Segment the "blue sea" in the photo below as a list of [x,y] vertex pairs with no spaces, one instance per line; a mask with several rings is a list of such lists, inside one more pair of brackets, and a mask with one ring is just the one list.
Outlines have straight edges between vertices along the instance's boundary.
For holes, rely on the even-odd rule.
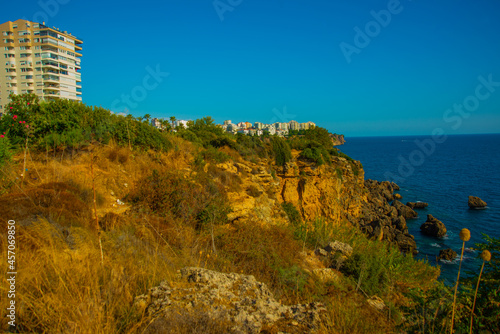
[[[410,233],[415,236],[419,253],[416,258],[427,259],[431,264],[441,266],[441,279],[450,285],[455,282],[457,273],[462,242],[459,237],[459,233],[462,228],[468,228],[471,232],[471,240],[467,242],[461,274],[467,271],[478,272],[482,262],[478,258],[479,252],[472,250],[475,243],[483,241],[482,233],[496,238],[500,237],[500,133],[486,135],[451,135],[444,138],[419,136],[367,137],[346,138],[346,143],[338,148],[343,152],[362,163],[365,171],[365,179],[385,180],[394,181],[402,188],[399,192],[403,197],[402,203],[420,201],[430,203],[425,210],[417,210],[420,218],[407,221]],[[432,238],[421,234],[420,227],[426,220],[427,214],[431,214],[445,224],[448,232],[444,238]],[[459,255],[453,262],[435,261],[440,249],[453,248]],[[478,196],[489,204],[485,210],[470,210],[467,204],[469,195]]]

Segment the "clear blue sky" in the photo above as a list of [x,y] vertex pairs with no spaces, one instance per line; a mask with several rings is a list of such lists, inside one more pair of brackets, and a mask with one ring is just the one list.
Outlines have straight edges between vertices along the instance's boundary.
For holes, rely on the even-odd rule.
[[[69,31],[83,40],[82,75],[83,99],[85,103],[121,111],[125,108],[136,117],[149,113],[154,117],[175,117],[179,119],[194,119],[209,115],[219,122],[228,119],[235,121],[313,121],[331,131],[351,136],[429,134],[439,126],[448,134],[500,132],[500,2],[492,0],[444,0],[380,1],[216,0],[109,1],[79,0],[24,0],[2,3],[0,22],[22,18],[38,21],[45,17],[47,25]],[[466,114],[446,110],[465,101],[471,111]],[[487,82],[489,75],[494,83],[476,90],[481,75]],[[159,83],[148,73],[159,69]],[[371,12],[382,12],[379,18],[382,23],[377,23]],[[356,27],[366,35],[356,40]],[[122,95],[131,95],[130,102],[122,102]]]

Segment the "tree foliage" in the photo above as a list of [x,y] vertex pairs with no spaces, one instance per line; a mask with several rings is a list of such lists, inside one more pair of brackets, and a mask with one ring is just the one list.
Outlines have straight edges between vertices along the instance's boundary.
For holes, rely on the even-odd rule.
[[40,102],[37,96],[32,94],[15,95],[11,94],[11,102],[6,106],[7,112],[0,120],[0,130],[14,145],[18,145],[29,136],[31,144],[42,149],[50,148],[54,149],[75,148],[86,145],[92,141],[96,141],[107,144],[113,138],[118,144],[135,146],[160,150],[168,150],[172,146],[166,134],[144,122],[139,121],[130,115],[126,116],[116,115],[104,108],[88,106],[78,101],[60,99],[48,102]]
[[276,136],[275,136],[271,138],[272,149],[273,149],[275,161],[276,165],[280,166],[284,166],[286,163],[290,161],[292,156],[291,154],[291,150],[288,144],[283,138]]

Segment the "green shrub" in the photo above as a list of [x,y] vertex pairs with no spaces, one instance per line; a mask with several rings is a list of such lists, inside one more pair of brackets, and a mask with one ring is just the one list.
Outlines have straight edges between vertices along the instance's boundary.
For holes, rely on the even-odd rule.
[[276,165],[280,166],[284,166],[285,164],[291,160],[291,150],[290,148],[284,139],[280,137],[274,136],[271,140],[273,152],[274,152],[275,161]]
[[[491,254],[491,260],[485,263],[484,269],[481,278],[481,283],[478,289],[476,304],[474,314],[474,324],[473,322],[474,333],[489,332],[495,332],[498,328],[498,321],[500,318],[500,305],[499,301],[500,293],[500,238],[493,238],[483,234],[484,242],[475,244],[475,249],[478,249],[478,254],[483,250],[488,250]],[[479,269],[475,272],[467,272],[470,276],[464,280],[464,290],[462,291],[461,302],[468,306],[471,299],[472,299],[477,282]],[[470,327],[470,313],[465,312],[461,318],[457,316],[456,327],[465,331]]]
[[61,149],[68,148],[75,149],[95,141],[106,144],[113,138],[117,144],[166,151],[172,148],[172,144],[166,134],[146,123],[141,122],[129,115],[126,117],[114,114],[104,108],[87,106],[81,102],[63,99],[46,102],[40,102],[34,94],[24,94],[22,95],[11,95],[12,101],[6,106],[7,114],[0,119],[0,133],[6,132],[14,145],[18,145],[24,142],[28,136],[31,144],[41,149]]
[[135,188],[130,195],[132,202],[138,207],[163,217],[172,217],[178,219],[184,223],[200,229],[205,227],[207,223],[216,224],[226,223],[228,214],[230,210],[225,194],[211,179],[208,175],[202,173],[198,173],[195,179],[187,179],[180,173],[174,171],[161,173],[154,169],[151,175],[139,181]]
[[295,227],[299,226],[303,223],[302,218],[300,213],[295,206],[291,203],[287,202],[283,202],[281,205],[286,214],[289,219],[290,223]]
[[316,147],[311,148],[307,148],[303,151],[300,153],[299,157],[305,159],[310,160],[315,162],[318,166],[324,164],[324,161],[322,152],[323,150]]
[[226,161],[230,160],[230,156],[225,153],[220,151],[217,149],[213,147],[209,147],[201,152],[201,155],[203,159],[207,162],[220,163],[226,162]]
[[1,167],[6,163],[10,161],[12,156],[12,151],[11,144],[9,138],[4,135],[0,135],[0,167]]

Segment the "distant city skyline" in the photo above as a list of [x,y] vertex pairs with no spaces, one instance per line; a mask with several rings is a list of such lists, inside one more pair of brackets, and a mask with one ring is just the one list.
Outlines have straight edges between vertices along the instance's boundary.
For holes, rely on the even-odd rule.
[[[238,133],[250,135],[262,135],[265,133],[272,135],[284,136],[289,134],[289,130],[298,131],[311,129],[317,126],[314,122],[310,121],[300,123],[294,120],[287,122],[280,122],[266,123],[257,121],[253,123],[246,121],[242,121],[234,123],[230,120],[224,120],[222,124],[215,122],[216,126],[218,126],[226,132],[235,134]],[[160,129],[165,129],[165,120],[169,123],[171,127],[176,128],[180,126],[188,128],[195,120],[181,120],[174,118],[152,118],[150,121],[151,125]]]
[[427,0],[334,2],[314,0],[310,2],[292,1],[221,1],[191,2],[146,0],[135,6],[114,0],[99,3],[98,11],[93,2],[52,0],[43,1],[27,0],[22,2],[9,1],[2,5],[0,22],[26,19],[67,30],[85,42],[82,58],[82,98],[84,103],[138,116],[147,114],[159,118],[198,119],[210,115],[218,124],[230,118],[266,122],[297,120],[302,123],[311,120],[330,131],[351,136],[430,135],[438,128],[449,134],[500,133],[500,45],[497,41],[500,30],[500,5],[499,1],[459,2],[448,0],[434,2]]

